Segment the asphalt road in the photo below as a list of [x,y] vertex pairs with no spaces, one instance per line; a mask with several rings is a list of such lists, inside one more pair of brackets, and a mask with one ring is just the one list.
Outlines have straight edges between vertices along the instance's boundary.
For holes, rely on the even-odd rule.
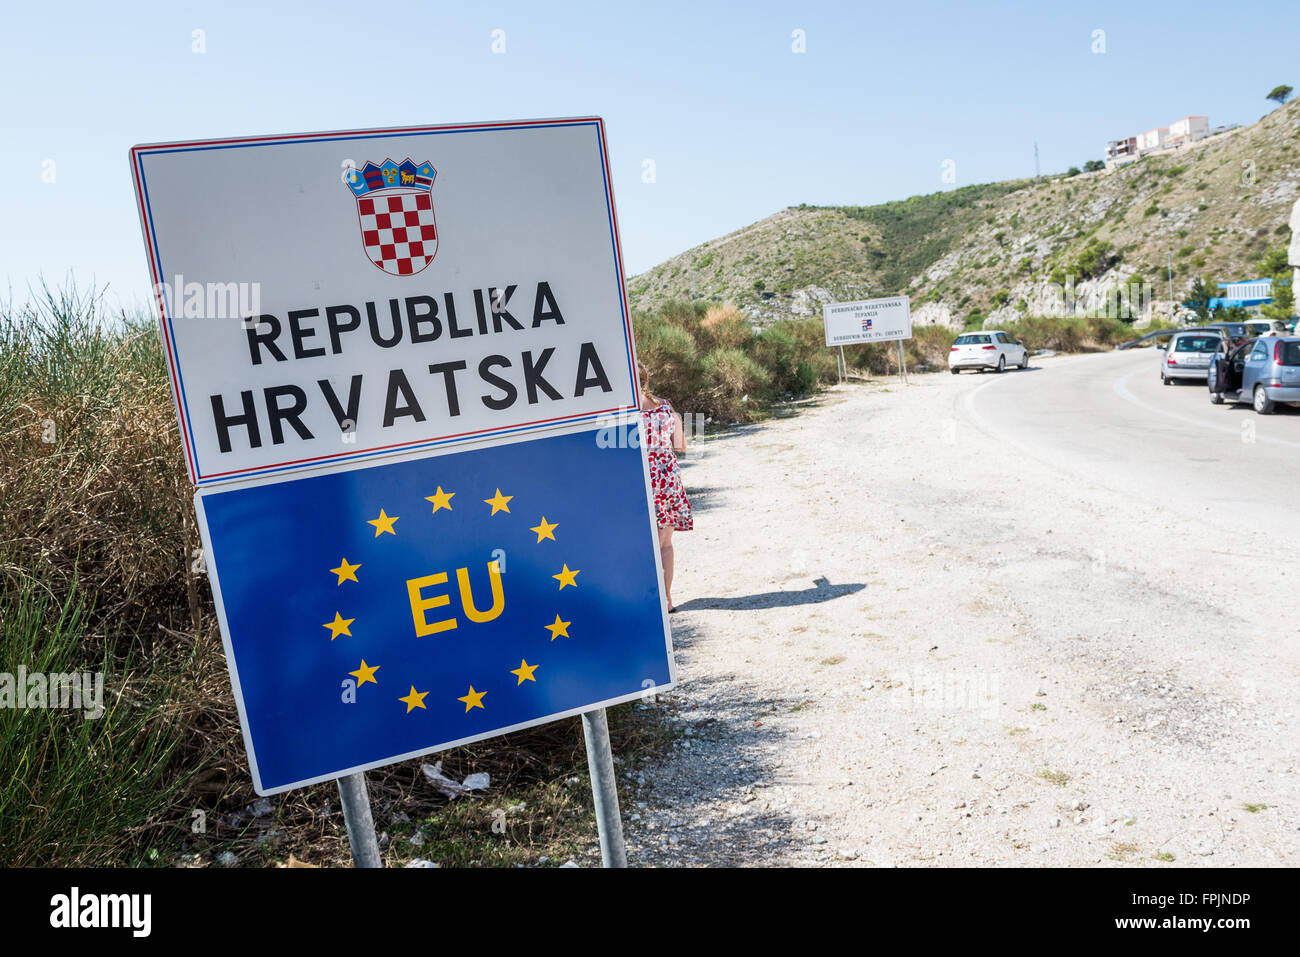
[[1247,538],[1300,543],[1300,483],[1296,483],[1300,454],[1300,409],[1280,405],[1273,415],[1261,416],[1245,405],[1211,405],[1204,383],[1191,381],[1163,387],[1158,374],[1160,351],[1142,350],[1032,360],[1030,370],[982,375],[988,381],[962,394],[962,414],[991,440],[1009,443],[1024,453],[1087,480],[1145,500],[1164,517],[1189,520],[1188,534],[1200,534],[1199,525],[1252,532]]

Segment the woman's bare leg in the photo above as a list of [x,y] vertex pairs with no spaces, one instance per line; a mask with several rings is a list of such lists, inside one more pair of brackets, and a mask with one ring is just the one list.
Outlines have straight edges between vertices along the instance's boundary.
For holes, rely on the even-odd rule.
[[667,598],[669,608],[674,607],[671,597],[671,587],[673,576],[674,549],[672,543],[673,527],[660,527],[659,532],[659,540],[664,580],[665,594]]

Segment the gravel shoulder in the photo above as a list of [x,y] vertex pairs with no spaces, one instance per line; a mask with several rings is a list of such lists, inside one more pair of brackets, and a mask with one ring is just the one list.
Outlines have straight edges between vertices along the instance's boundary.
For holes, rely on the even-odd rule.
[[[1263,540],[1273,564],[1259,562],[1257,548],[1234,547],[1231,514],[1206,514],[1197,524],[1162,510],[1137,479],[1160,452],[1159,430],[1093,472],[1092,457],[1033,456],[1033,437],[1008,438],[1017,425],[998,404],[972,412],[974,392],[1003,377],[929,375],[840,386],[776,419],[700,440],[682,463],[697,529],[677,535],[674,631],[681,685],[651,707],[666,709],[674,741],[663,760],[628,771],[623,807],[631,864],[645,866],[1152,866],[1241,865],[1294,866],[1300,859],[1296,695],[1300,682],[1300,634],[1285,585],[1300,549],[1273,536]],[[1099,357],[1041,360],[1033,387],[1051,390],[1054,373]],[[1099,412],[1082,407],[1057,423],[1066,432],[1073,416],[1095,428]]]

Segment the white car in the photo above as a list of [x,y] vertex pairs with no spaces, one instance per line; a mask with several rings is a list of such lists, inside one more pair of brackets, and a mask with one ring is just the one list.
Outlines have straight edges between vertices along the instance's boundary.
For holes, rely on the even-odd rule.
[[1205,381],[1210,364],[1224,349],[1224,340],[1217,330],[1178,332],[1171,336],[1167,346],[1163,347],[1164,354],[1161,360],[1160,376],[1163,384],[1168,385],[1179,379],[1194,379]]
[[1028,368],[1028,351],[1021,341],[1002,331],[990,330],[959,335],[950,350],[949,367],[953,375],[964,369],[992,369],[997,372],[1002,372],[1009,366],[1014,365],[1022,369]]
[[1266,336],[1286,336],[1290,334],[1286,323],[1280,320],[1270,319],[1251,319],[1244,322],[1248,335],[1253,337]]

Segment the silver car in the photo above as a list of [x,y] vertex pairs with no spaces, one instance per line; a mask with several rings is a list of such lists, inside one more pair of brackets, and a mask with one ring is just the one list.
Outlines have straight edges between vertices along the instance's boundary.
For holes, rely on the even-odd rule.
[[1300,337],[1267,336],[1247,340],[1216,360],[1207,372],[1207,383],[1213,404],[1226,402],[1251,403],[1258,414],[1271,414],[1277,403],[1300,404]]
[[1210,364],[1224,348],[1224,339],[1217,330],[1176,332],[1164,348],[1164,354],[1161,361],[1160,375],[1163,385],[1172,385],[1174,380],[1185,379],[1205,380]]

